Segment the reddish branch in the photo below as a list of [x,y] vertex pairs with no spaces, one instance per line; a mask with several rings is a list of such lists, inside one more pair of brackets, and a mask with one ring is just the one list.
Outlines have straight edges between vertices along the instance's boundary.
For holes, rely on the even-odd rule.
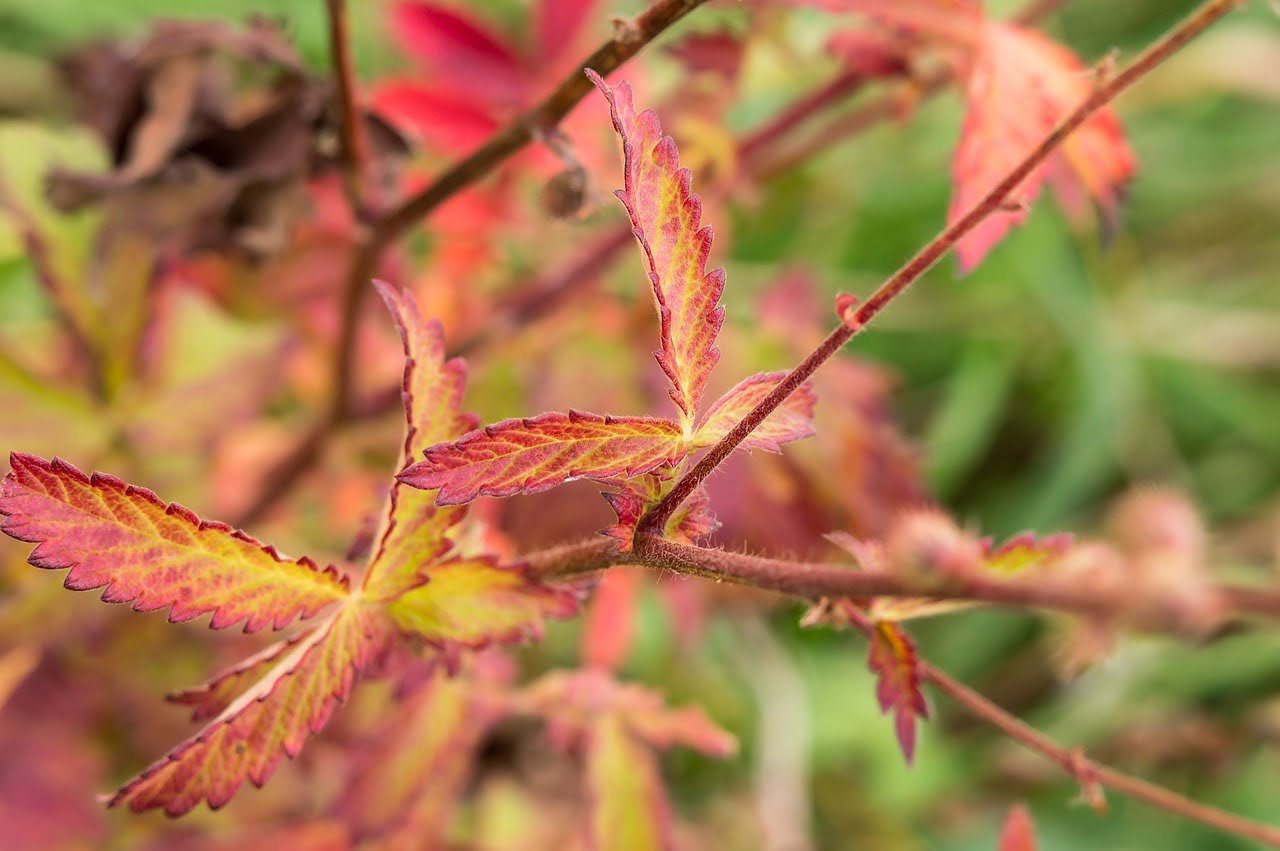
[[[989,216],[999,210],[1019,184],[1057,150],[1064,140],[1100,109],[1172,55],[1200,33],[1241,4],[1243,0],[1209,0],[1115,76],[1101,78],[1089,97],[1064,118],[1033,150],[963,216],[951,224],[890,277],[867,300],[843,318],[843,322],[732,430],[703,456],[641,520],[639,532],[651,532],[662,529],[677,507],[721,464],[735,448],[824,363],[870,323],[887,306],[951,250],[956,243]],[[653,535],[636,535],[652,542]]]
[[1081,750],[1065,748],[1024,722],[1008,713],[982,695],[921,660],[917,669],[922,680],[931,683],[975,717],[991,725],[1026,747],[1043,755],[1060,766],[1065,772],[1082,785],[1086,798],[1091,796],[1091,787],[1106,787],[1166,811],[1220,830],[1274,847],[1280,847],[1280,827],[1259,823],[1189,799],[1167,789],[1086,758]]
[[369,200],[366,195],[368,188],[366,181],[370,159],[370,148],[362,114],[357,102],[355,70],[350,43],[349,23],[345,0],[327,0],[328,26],[332,62],[339,104],[342,150],[347,169],[348,196],[355,211],[359,213]]

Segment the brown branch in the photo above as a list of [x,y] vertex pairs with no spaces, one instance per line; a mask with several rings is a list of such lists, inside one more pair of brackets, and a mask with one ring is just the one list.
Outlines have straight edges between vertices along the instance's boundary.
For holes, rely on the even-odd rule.
[[[377,220],[355,246],[339,301],[340,326],[332,361],[332,386],[325,411],[290,454],[273,468],[257,498],[236,520],[236,526],[253,524],[285,493],[320,456],[332,432],[347,419],[353,398],[354,353],[361,306],[384,252],[409,229],[457,193],[484,177],[539,135],[548,132],[592,90],[588,79],[576,69],[542,102],[493,135],[487,142],[439,176],[436,180]],[[659,0],[634,20],[618,23],[614,35],[575,67],[591,67],[603,76],[613,72],[664,31],[707,0]],[[345,16],[333,13],[340,0],[330,0],[331,43],[340,44]],[[334,55],[340,58],[344,51],[338,48]],[[338,68],[339,80],[345,74]]]
[[370,160],[370,148],[362,113],[357,103],[355,68],[350,46],[350,32],[345,0],[326,0],[330,49],[340,112],[340,126],[343,157],[346,165],[347,194],[358,220],[368,199],[366,181]]
[[637,533],[662,530],[676,508],[726,459],[731,452],[824,363],[873,320],[875,316],[950,251],[953,246],[987,217],[998,210],[1017,186],[1049,157],[1071,133],[1112,100],[1176,52],[1197,35],[1241,4],[1244,0],[1209,0],[1117,74],[1101,81],[1086,100],[1070,113],[983,198],[918,252],[837,327],[816,350],[796,367],[749,413],[699,460],[642,519]]
[[931,683],[976,718],[994,727],[1029,749],[1039,753],[1056,763],[1071,777],[1081,783],[1087,796],[1091,785],[1098,784],[1166,811],[1229,833],[1274,847],[1280,847],[1280,827],[1259,823],[1194,801],[1167,789],[1086,758],[1080,749],[1068,749],[1004,710],[982,695],[921,659],[918,669],[921,679]]

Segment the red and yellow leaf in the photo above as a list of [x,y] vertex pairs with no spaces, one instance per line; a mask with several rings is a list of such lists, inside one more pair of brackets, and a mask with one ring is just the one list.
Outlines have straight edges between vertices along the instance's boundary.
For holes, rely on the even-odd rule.
[[921,687],[916,647],[910,637],[898,624],[887,621],[875,622],[870,644],[869,669],[878,676],[877,698],[883,713],[894,712],[896,738],[908,763],[912,761],[915,749],[917,720],[929,717],[927,706]]
[[[456,436],[466,428],[460,411],[465,382],[465,366],[460,359],[445,361],[443,332],[438,322],[425,323],[413,298],[379,282],[375,285],[393,315],[403,343],[406,357],[402,394],[406,416],[405,437],[398,469],[402,469],[428,447]],[[434,493],[414,488],[398,481],[392,487],[375,539],[377,543],[363,582],[363,593],[371,599],[387,599],[419,583],[423,565],[442,557],[451,547],[447,534],[466,512],[464,508],[436,507]]]
[[426,459],[404,470],[398,478],[413,487],[438,491],[437,505],[453,505],[468,502],[482,495],[503,497],[546,490],[575,478],[603,479],[641,475],[664,463],[679,461],[689,450],[678,425],[672,421],[645,417],[612,417],[572,411],[567,414],[550,413],[531,419],[513,419],[470,432],[456,442],[436,445],[425,450]]
[[[1057,123],[1089,96],[1095,80],[1071,51],[1034,31],[997,21],[985,21],[967,87],[967,114],[953,165],[954,191],[948,220],[959,219],[1047,135]],[[1103,220],[1104,233],[1114,228],[1127,183],[1135,173],[1136,163],[1115,113],[1104,107],[1071,134],[1049,161],[1031,174],[1011,195],[1009,207],[988,217],[956,246],[961,270],[971,270],[1013,225],[1021,223],[1047,177],[1053,184],[1068,214],[1083,216],[1091,200]]]
[[316,628],[312,628],[287,640],[277,642],[229,667],[204,684],[168,695],[166,699],[171,702],[193,708],[192,721],[199,722],[217,716],[240,695],[265,675],[282,655],[297,643],[309,637]]
[[289,650],[264,677],[223,710],[208,726],[124,785],[109,801],[110,806],[126,805],[136,812],[161,807],[170,815],[182,815],[204,800],[215,810],[228,802],[246,779],[261,787],[277,767],[282,754],[295,757],[309,735],[319,731],[327,722],[337,703],[345,700],[357,675],[379,654],[387,634],[380,616],[370,607],[354,601],[333,614]]
[[680,410],[686,434],[691,432],[706,381],[720,356],[715,342],[724,320],[724,311],[718,304],[725,282],[723,269],[705,270],[713,235],[711,228],[701,226],[701,200],[691,189],[691,171],[680,168],[675,141],[664,134],[655,113],[649,109],[637,115],[630,86],[625,82],[611,88],[590,69],[587,74],[608,99],[615,127],[621,139],[624,161],[624,189],[617,192],[627,210],[645,258],[661,321],[661,350],[656,357],[674,386],[670,395]]
[[201,520],[184,506],[163,503],[155,494],[99,472],[89,476],[59,458],[49,461],[19,452],[10,456],[12,470],[0,485],[0,515],[7,516],[0,529],[15,539],[37,544],[28,561],[45,569],[70,569],[64,584],[71,590],[103,589],[102,600],[130,604],[139,612],[170,607],[169,621],[181,622],[212,612],[211,627],[225,628],[245,619],[245,631],[285,627],[298,616],[308,617],[348,595],[349,581],[332,567],[321,570],[309,559],[287,560],[271,548],[222,523]]
[[[746,379],[730,390],[712,406],[694,436],[693,443],[697,446],[709,446],[719,441],[770,393],[787,374],[786,372],[759,373]],[[813,415],[816,402],[816,395],[810,383],[806,382],[798,388],[741,443],[740,447],[746,449],[760,448],[776,452],[781,451],[781,444],[814,435]]]
[[671,810],[653,751],[626,728],[621,718],[615,715],[604,715],[593,726],[588,736],[586,756],[587,790],[590,806],[590,848],[602,851],[609,849],[631,849],[635,851],[659,851],[675,848]]
[[1036,851],[1037,847],[1034,825],[1030,813],[1025,804],[1018,803],[1011,808],[1003,824],[999,838],[997,851]]
[[400,629],[443,647],[479,648],[494,643],[507,643],[539,638],[542,634],[545,619],[570,617],[577,612],[577,600],[572,594],[534,581],[518,568],[499,565],[488,559],[475,558],[430,565],[424,583],[402,594],[389,604],[388,615]]

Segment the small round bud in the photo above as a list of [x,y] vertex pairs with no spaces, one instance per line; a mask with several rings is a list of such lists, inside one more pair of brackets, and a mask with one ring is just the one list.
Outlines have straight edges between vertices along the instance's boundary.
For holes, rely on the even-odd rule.
[[543,186],[540,196],[540,202],[543,209],[548,215],[558,219],[567,219],[578,215],[584,208],[587,198],[588,180],[585,170],[577,164],[569,166],[555,175]]

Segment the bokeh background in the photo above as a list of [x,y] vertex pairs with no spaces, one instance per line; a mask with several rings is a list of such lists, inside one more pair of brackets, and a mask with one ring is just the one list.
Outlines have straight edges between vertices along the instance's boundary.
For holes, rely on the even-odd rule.
[[[873,535],[898,506],[930,493],[964,525],[999,538],[1025,529],[1097,533],[1115,496],[1142,482],[1172,486],[1192,496],[1211,528],[1215,570],[1225,578],[1260,579],[1280,568],[1280,21],[1269,4],[1252,1],[1118,101],[1140,167],[1120,227],[1104,245],[1045,202],[970,275],[944,261],[859,338],[820,390],[820,437],[781,456],[738,460],[715,480],[720,543],[776,553],[831,555],[820,534],[836,527]],[[94,40],[140,36],[159,17],[242,23],[251,13],[275,18],[308,67],[323,78],[328,60],[322,2],[0,0],[0,179],[87,290],[106,328],[148,328],[107,392],[90,392],[14,219],[0,212],[0,449],[62,455],[79,466],[113,472],[212,517],[235,518],[268,468],[322,407],[344,233],[332,175],[307,186],[308,204],[267,256],[244,261],[233,247],[167,259],[139,284],[105,273],[90,247],[108,215],[59,216],[42,195],[49,167],[103,170],[108,156],[87,129],[54,61]],[[720,763],[676,751],[663,764],[691,846],[713,848],[990,849],[1010,801],[1028,801],[1045,849],[1225,849],[1249,846],[1113,795],[1106,816],[1072,801],[1076,789],[1052,767],[936,700],[913,766],[904,765],[854,637],[798,628],[796,606],[750,596],[700,592],[692,615],[669,592],[646,586],[622,674],[703,706],[744,743],[740,757]],[[835,71],[822,47],[834,20],[818,10],[713,1],[614,78],[630,78],[716,188],[705,213],[718,232],[712,260],[727,267],[725,354],[715,383],[794,364],[814,330],[828,326],[836,292],[866,293],[942,226],[962,103],[948,91],[762,181],[733,178],[732,140]],[[58,577],[25,566],[27,548],[4,539],[0,553],[0,848],[189,847],[263,833],[280,818],[320,814],[344,778],[342,719],[261,792],[245,791],[220,814],[199,811],[178,823],[102,810],[94,799],[189,733],[184,716],[159,700],[256,644],[61,591]],[[1203,801],[1267,821],[1280,817],[1280,631],[1236,629],[1196,644],[1146,637],[1124,637],[1105,660],[1070,680],[1056,667],[1068,633],[1055,619],[973,610],[921,624],[915,631],[926,657],[1059,740]],[[535,153],[417,230],[383,273],[416,289],[459,342],[481,329],[489,309],[559,270],[619,224],[619,167],[598,105],[579,109],[590,182],[587,210],[564,221],[546,215],[539,196],[555,161]],[[563,307],[473,351],[469,407],[487,420],[569,407],[634,414],[664,410],[660,375],[646,355],[656,339],[643,275],[629,246]],[[310,475],[250,531],[289,552],[339,558],[374,506],[395,458],[398,424],[390,411],[345,428]],[[1070,0],[1044,26],[1087,59],[1137,52],[1193,6],[1190,2]],[[553,494],[486,505],[517,551],[586,534],[611,522],[596,487],[572,485]],[[385,82],[428,75],[394,36],[391,3],[352,3],[356,64],[371,101]],[[554,757],[496,741],[477,772],[472,818],[531,819],[528,802],[492,777],[554,775]],[[692,34],[724,32],[745,44],[733,86],[691,73],[669,46]],[[370,308],[358,375],[368,389],[383,388],[399,369],[390,323]],[[409,184],[435,172],[466,140],[436,138],[396,116],[410,151],[396,166]],[[526,673],[578,663],[581,624],[557,624],[543,644],[521,651]],[[527,4],[494,0],[465,6],[513,43],[528,43]],[[638,4],[599,3],[570,61],[608,33],[607,14],[635,13]],[[470,839],[478,849],[538,847],[515,831]],[[530,59],[533,98],[557,79]],[[375,690],[349,709],[355,727],[379,698]]]

